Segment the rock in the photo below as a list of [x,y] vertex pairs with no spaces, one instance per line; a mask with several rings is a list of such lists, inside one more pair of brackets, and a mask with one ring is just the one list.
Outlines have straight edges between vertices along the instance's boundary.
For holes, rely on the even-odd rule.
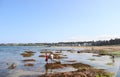
[[34,66],[34,64],[30,63],[26,64],[23,65],[25,66]]
[[76,60],[66,60],[66,62],[76,62]]
[[24,51],[27,53],[35,53],[37,52],[29,51]]
[[39,55],[39,57],[45,57],[45,55]]
[[31,51],[25,51],[25,52],[20,54],[24,57],[29,57],[33,56],[35,52]]
[[61,54],[52,54],[54,55],[54,59],[58,59],[67,58],[66,56],[61,56]]
[[77,51],[77,53],[82,53],[79,51]]
[[30,57],[34,55],[33,53],[22,53],[21,55],[24,57]]
[[40,53],[52,53],[50,50],[44,49],[43,50],[42,49]]
[[12,64],[7,68],[10,69],[14,69],[16,66],[14,62],[13,64]]
[[62,53],[62,50],[58,50],[60,51],[56,51],[55,53]]
[[30,61],[34,62],[37,60],[32,59],[26,59],[21,61],[26,62],[32,62]]

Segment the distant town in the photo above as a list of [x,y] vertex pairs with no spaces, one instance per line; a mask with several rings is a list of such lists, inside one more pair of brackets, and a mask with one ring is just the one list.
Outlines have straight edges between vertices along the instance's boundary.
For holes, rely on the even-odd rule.
[[102,41],[104,40],[94,41],[90,41],[76,42],[65,42],[51,43],[1,43],[0,46],[49,46],[47,47],[56,46],[99,46],[112,45],[120,45],[120,38],[116,38],[114,39],[106,40]]

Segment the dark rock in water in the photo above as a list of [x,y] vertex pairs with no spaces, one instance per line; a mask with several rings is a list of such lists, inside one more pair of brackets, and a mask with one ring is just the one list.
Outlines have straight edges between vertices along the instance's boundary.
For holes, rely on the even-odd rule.
[[25,62],[35,62],[37,60],[31,59],[26,59],[21,61]]
[[24,57],[30,57],[34,55],[33,53],[22,53],[21,55]]
[[7,63],[6,63],[7,65],[9,64]]
[[35,53],[37,52],[29,51],[24,51],[27,53]]
[[77,53],[82,53],[79,51],[77,51]]
[[76,62],[76,60],[66,60],[66,62]]
[[24,64],[24,66],[34,66],[34,64],[28,63],[29,64]]
[[62,50],[58,50],[60,51],[56,51],[55,53],[62,53]]
[[57,63],[47,63],[45,66],[46,69],[55,69],[64,68],[65,66],[61,64]]
[[13,64],[12,64],[7,68],[10,69],[14,69],[16,66],[14,62]]
[[25,52],[20,54],[24,57],[30,57],[34,55],[34,53],[35,53],[37,52],[29,51],[25,51]]
[[74,53],[76,51],[72,50],[67,50],[67,52]]
[[39,55],[39,57],[45,57],[45,55]]
[[61,64],[61,62],[56,60],[52,60],[56,63],[59,64]]
[[59,54],[52,54],[54,55],[54,59],[59,59],[66,58],[68,57],[62,56]]

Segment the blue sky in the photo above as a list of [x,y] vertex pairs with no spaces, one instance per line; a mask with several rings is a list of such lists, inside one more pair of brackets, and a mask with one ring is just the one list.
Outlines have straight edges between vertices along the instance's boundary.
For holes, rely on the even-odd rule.
[[101,35],[103,40],[104,39],[109,38],[119,37],[120,33],[120,0],[0,0],[0,43],[24,43],[33,42],[31,43],[38,42],[50,42],[69,41],[73,41],[92,40],[101,39]]

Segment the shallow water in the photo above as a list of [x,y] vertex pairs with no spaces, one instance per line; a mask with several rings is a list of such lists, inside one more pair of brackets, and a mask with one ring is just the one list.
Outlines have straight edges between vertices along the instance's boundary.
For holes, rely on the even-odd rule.
[[[64,72],[68,71],[72,71],[77,70],[71,67],[67,67],[60,69],[45,69],[45,65],[46,63],[44,58],[38,56],[44,53],[40,53],[42,49],[46,49],[50,50],[54,52],[58,50],[63,50],[62,53],[62,54],[67,56],[69,58],[59,59],[60,62],[61,60],[61,63],[75,63],[73,62],[67,62],[70,60],[74,60],[74,61],[83,63],[88,64],[95,67],[95,68],[104,69],[111,72],[115,73],[115,75],[116,75],[119,69],[120,63],[120,59],[119,57],[115,57],[114,60],[110,57],[112,56],[103,56],[97,57],[99,56],[93,56],[98,54],[88,53],[77,53],[77,50],[83,50],[81,49],[66,48],[48,47],[31,46],[0,46],[0,77],[20,77],[24,76],[22,77],[29,75],[29,76],[32,75],[37,75],[35,76],[47,73]],[[29,50],[36,52],[32,57],[24,57],[19,54],[23,53],[24,51],[28,51]],[[33,62],[24,62],[20,60],[24,60],[26,59],[34,59],[37,61]],[[17,64],[15,69],[8,69],[8,67],[13,63]],[[35,66],[24,66],[24,64],[28,64],[26,63],[31,63]],[[66,50],[72,50],[75,52],[69,52]],[[47,62],[51,62],[50,60]],[[119,77],[119,76],[120,75],[116,76]]]

